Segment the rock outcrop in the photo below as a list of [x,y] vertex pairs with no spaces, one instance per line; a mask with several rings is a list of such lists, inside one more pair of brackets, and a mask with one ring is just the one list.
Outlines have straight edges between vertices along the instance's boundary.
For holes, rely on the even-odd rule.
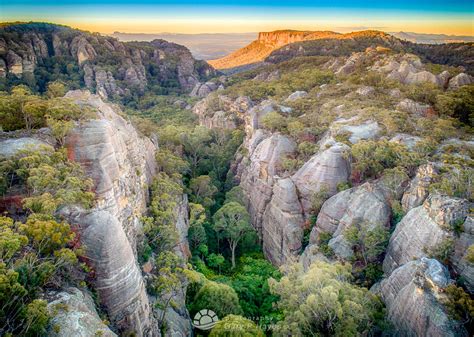
[[[77,67],[74,72],[83,71],[84,75],[83,81],[88,89],[97,93],[103,98],[121,97],[134,91],[143,93],[151,82],[167,88],[170,82],[179,83],[173,87],[184,93],[189,93],[199,83],[216,74],[213,68],[203,61],[195,60],[187,48],[161,40],[136,44],[121,42],[111,37],[107,37],[52,24],[38,23],[13,23],[0,26],[0,38],[2,51],[0,55],[0,76],[5,77],[9,75],[19,78],[23,78],[25,74],[34,78],[35,70],[39,68],[44,72],[52,71],[45,66],[51,58],[60,56],[65,67]],[[83,84],[76,76],[68,78],[79,87]],[[71,69],[61,75],[70,77]]]
[[312,200],[315,194],[322,192],[330,196],[336,193],[338,184],[347,182],[350,176],[350,161],[348,152],[349,148],[346,144],[336,143],[335,144],[315,155],[298,170],[292,178],[297,188],[305,213],[308,214],[312,206]]
[[410,261],[433,254],[438,249],[449,240],[454,241],[454,227],[459,221],[464,222],[469,211],[470,203],[466,200],[438,195],[430,195],[423,204],[423,205],[410,210],[397,225],[390,239],[383,265],[384,272],[388,275],[397,268]]
[[468,336],[467,332],[460,323],[453,320],[449,317],[443,304],[443,289],[452,282],[447,269],[435,259],[422,258],[418,260],[413,260],[394,270],[390,276],[374,287],[372,291],[380,294],[388,309],[388,319],[396,326],[395,336],[432,336],[436,337],[453,336]]
[[301,248],[303,236],[303,231],[305,223],[301,205],[298,199],[297,191],[291,178],[286,178],[277,180],[273,187],[273,195],[271,200],[267,207],[263,216],[262,233],[263,250],[266,257],[275,265],[280,265],[291,262],[301,252]]
[[94,119],[81,123],[69,133],[66,139],[66,144],[69,159],[76,161],[84,167],[86,174],[94,180],[97,207],[102,210],[106,210],[115,216],[122,225],[134,250],[136,245],[135,240],[137,233],[141,231],[139,217],[145,209],[147,195],[146,186],[150,184],[153,175],[156,169],[154,157],[156,147],[149,139],[140,137],[132,125],[118,114],[114,110],[110,105],[103,102],[99,97],[88,92],[79,90],[69,92],[66,96],[80,105],[86,105],[96,109],[99,119]]
[[57,337],[85,337],[96,336],[113,337],[117,336],[103,322],[96,311],[94,302],[89,294],[76,288],[70,288],[59,293],[49,294],[48,311],[52,318],[49,324],[48,336]]
[[419,167],[416,173],[415,177],[410,183],[408,188],[403,195],[401,203],[403,208],[403,212],[407,212],[413,208],[420,206],[424,202],[427,197],[429,193],[429,188],[431,184],[436,177],[438,173],[437,169],[433,163],[429,163]]
[[378,227],[387,228],[390,226],[391,210],[391,201],[399,199],[406,181],[404,176],[400,175],[391,178],[389,183],[387,178],[382,178],[374,182],[368,182],[362,185],[338,193],[327,200],[323,205],[318,215],[317,221],[311,232],[309,244],[319,244],[319,236],[323,233],[331,235],[331,239],[329,245],[338,257],[348,260],[353,254],[352,249],[344,237],[344,231],[355,225],[366,224],[372,229]]
[[212,92],[218,89],[218,87],[216,83],[212,82],[208,82],[204,83],[197,83],[194,87],[190,94],[190,96],[199,97],[205,97]]
[[271,199],[273,188],[281,161],[285,155],[293,153],[296,148],[295,142],[280,134],[274,134],[269,136],[265,135],[254,145],[253,150],[249,154],[248,161],[242,162],[243,167],[241,170],[240,184],[244,191],[247,201],[247,208],[251,216],[252,223],[261,236],[262,228],[263,215],[267,206]]

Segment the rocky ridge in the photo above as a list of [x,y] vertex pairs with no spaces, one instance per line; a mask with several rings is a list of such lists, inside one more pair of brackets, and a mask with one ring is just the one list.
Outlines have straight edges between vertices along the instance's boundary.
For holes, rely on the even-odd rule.
[[[0,28],[0,77],[7,79],[6,83],[22,81],[31,86],[39,85],[40,90],[44,90],[44,72],[52,72],[51,62],[64,62],[64,68],[69,68],[61,75],[73,83],[72,87],[84,86],[90,90],[96,92],[102,99],[129,96],[135,91],[142,93],[154,85],[159,85],[165,88],[173,81],[177,83],[175,90],[188,93],[202,80],[214,74],[214,70],[203,61],[196,61],[185,47],[162,40],[155,40],[151,42],[128,43],[120,42],[114,38],[101,36],[57,25],[38,23],[7,24]],[[75,72],[78,76],[73,76]]]

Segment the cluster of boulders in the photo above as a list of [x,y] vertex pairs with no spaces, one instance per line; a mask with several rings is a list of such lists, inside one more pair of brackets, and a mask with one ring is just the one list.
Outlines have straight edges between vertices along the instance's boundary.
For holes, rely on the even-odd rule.
[[[426,69],[418,56],[407,53],[388,55],[384,52],[381,52],[375,48],[368,48],[366,51],[354,53],[349,58],[336,58],[327,62],[324,66],[328,69],[334,71],[336,75],[349,75],[362,67],[370,71],[376,71],[385,74],[388,79],[394,80],[404,84],[432,83],[444,88],[455,89],[465,85],[474,83],[474,77],[468,74],[462,72],[452,76],[448,71],[444,71],[436,75]],[[359,89],[358,93],[364,95],[369,94],[363,89]],[[371,67],[366,65],[371,63]]]

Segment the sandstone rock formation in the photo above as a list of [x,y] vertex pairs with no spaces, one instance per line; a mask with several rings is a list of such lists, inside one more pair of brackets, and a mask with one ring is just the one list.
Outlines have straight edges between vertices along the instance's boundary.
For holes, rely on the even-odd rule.
[[443,289],[452,282],[447,269],[435,259],[422,258],[418,260],[413,260],[394,270],[389,277],[385,279],[372,290],[380,294],[388,309],[388,317],[396,327],[395,336],[468,336],[467,332],[460,323],[452,320],[448,315],[442,303]]
[[308,95],[309,94],[305,91],[295,91],[287,97],[286,101],[289,102],[297,100],[301,98],[307,97]]
[[470,203],[466,200],[437,195],[430,195],[423,205],[410,210],[397,225],[390,239],[383,265],[384,272],[388,275],[395,269],[412,260],[427,256],[446,243],[446,240],[454,240],[453,226],[460,221],[464,221],[469,211]]
[[451,258],[455,272],[458,274],[463,281],[464,284],[471,294],[474,293],[474,264],[468,258],[468,249],[474,245],[474,218],[470,214],[466,219],[461,229],[462,230],[455,242],[454,247],[453,257]]
[[415,115],[422,116],[426,116],[428,112],[432,109],[431,106],[430,106],[426,104],[418,103],[408,98],[403,100],[397,105],[397,109],[408,112]]
[[251,153],[249,153],[249,160],[248,164],[244,163],[240,179],[240,184],[246,194],[248,203],[247,208],[251,216],[252,223],[260,235],[262,232],[262,227],[263,215],[267,205],[271,199],[275,177],[278,172],[278,168],[284,156],[293,152],[297,145],[287,137],[280,134],[273,134],[260,140]]
[[207,82],[205,83],[197,83],[194,87],[190,94],[190,96],[199,97],[205,97],[210,93],[213,91],[217,90],[218,88],[217,84],[213,82]]
[[344,231],[355,225],[364,223],[370,226],[370,228],[381,227],[389,228],[390,224],[391,212],[391,201],[399,199],[401,196],[405,182],[403,176],[392,177],[390,182],[383,178],[374,182],[367,182],[363,185],[340,192],[328,199],[323,205],[318,215],[317,221],[311,232],[310,239],[310,244],[318,244],[320,234],[325,233],[330,234],[333,238],[329,241],[329,245],[338,257],[348,260],[352,255],[352,250],[350,246],[344,238]]
[[429,163],[419,167],[416,173],[415,177],[410,183],[409,187],[405,192],[403,196],[401,201],[404,212],[408,212],[412,208],[420,206],[424,202],[427,197],[429,193],[429,188],[431,184],[437,175],[437,169],[433,163]]
[[49,294],[50,298],[48,305],[48,311],[52,317],[49,325],[48,336],[57,337],[87,337],[100,335],[106,337],[118,336],[110,330],[102,321],[97,313],[92,297],[87,293],[75,288],[70,288],[59,293]]
[[337,190],[337,185],[347,181],[350,175],[350,163],[348,151],[350,147],[341,143],[337,143],[324,150],[316,154],[297,171],[292,178],[297,188],[305,213],[308,214],[312,206],[312,199],[316,193],[323,192],[329,196],[335,194]]
[[36,138],[28,137],[24,137],[20,138],[0,140],[0,157],[9,157],[14,155],[22,150],[31,149],[36,149],[42,146],[52,147],[51,145],[43,141]]
[[449,84],[448,85],[449,89],[455,89],[465,85],[468,85],[474,83],[474,81],[473,77],[469,75],[464,73],[461,73],[457,75],[449,80]]
[[303,236],[303,230],[305,222],[303,216],[302,208],[298,198],[297,191],[291,178],[280,179],[273,185],[273,195],[271,200],[267,207],[263,216],[262,235],[263,250],[266,257],[275,265],[281,265],[289,262],[301,252],[301,248]]
[[[179,83],[179,90],[184,93],[190,92],[198,83],[215,74],[213,68],[203,61],[196,61],[187,48],[161,40],[156,40],[135,45],[117,40],[111,37],[107,37],[72,29],[67,27],[41,23],[12,23],[0,27],[0,41],[2,52],[0,56],[0,77],[4,77],[8,74],[21,78],[26,74],[31,77],[39,66],[42,71],[51,71],[43,66],[49,58],[61,56],[61,60],[84,71],[84,83],[89,90],[94,91],[103,98],[122,96],[133,90],[144,92],[150,82],[158,83],[165,87],[170,80]],[[82,85],[75,77],[71,77],[71,81],[75,82],[77,86]],[[110,54],[114,54],[114,59],[110,63]],[[69,71],[63,75],[70,76]]]

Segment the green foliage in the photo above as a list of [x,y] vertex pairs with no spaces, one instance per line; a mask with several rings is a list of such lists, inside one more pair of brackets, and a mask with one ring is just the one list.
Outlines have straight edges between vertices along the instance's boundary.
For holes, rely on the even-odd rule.
[[429,256],[435,259],[436,259],[446,265],[450,265],[450,259],[452,254],[454,250],[454,240],[451,238],[445,238],[440,244],[435,247],[434,247],[428,251]]
[[160,170],[170,176],[174,174],[174,173],[178,173],[183,175],[189,172],[189,163],[180,157],[176,155],[168,149],[164,148],[158,151],[155,156],[157,164]]
[[20,232],[24,233],[31,241],[34,246],[40,254],[49,254],[69,244],[74,239],[75,235],[71,230],[69,224],[65,223],[59,223],[53,220],[46,220],[36,217],[30,217],[30,219],[24,224],[19,227]]
[[62,97],[66,94],[67,90],[65,84],[59,81],[48,82],[46,93],[46,96],[50,98],[55,98]]
[[466,255],[466,259],[470,264],[474,264],[474,244],[471,244],[467,250]]
[[400,167],[410,171],[420,164],[420,160],[416,154],[408,150],[406,146],[385,140],[373,141],[372,139],[367,141],[361,141],[354,145],[351,150],[353,159],[353,170],[359,174],[361,180],[380,176],[385,169]]
[[364,222],[354,224],[344,232],[344,237],[352,247],[354,254],[353,263],[354,261],[354,267],[353,271],[359,280],[361,284],[368,287],[375,283],[383,275],[383,271],[381,269],[381,256],[385,250],[388,243],[390,234],[388,229],[378,225],[373,226],[370,224]]
[[240,186],[235,186],[225,194],[225,203],[234,202],[238,203],[244,206],[245,204],[245,196],[243,190]]
[[396,225],[397,224],[401,221],[405,214],[405,211],[404,213],[401,203],[397,200],[395,200],[391,202],[392,218],[392,225]]
[[447,298],[443,301],[451,317],[456,320],[460,321],[467,325],[472,327],[474,320],[474,301],[469,294],[464,291],[464,289],[455,285],[451,284],[446,287],[445,292]]
[[199,246],[207,243],[207,238],[205,230],[203,226],[206,220],[206,216],[204,207],[202,205],[193,203],[189,203],[189,223],[190,225],[188,231],[188,240],[190,247],[191,251],[195,251]]
[[318,214],[325,201],[329,198],[330,195],[328,187],[324,186],[322,186],[318,191],[314,193],[311,199],[311,212],[314,214]]
[[197,293],[192,303],[191,315],[192,315],[202,309],[208,309],[212,310],[220,317],[224,317],[230,314],[241,314],[242,310],[239,304],[238,296],[234,289],[227,285],[211,281],[207,281],[200,289]]
[[274,111],[270,111],[272,112],[267,113],[261,120],[262,125],[267,129],[274,132],[276,131],[280,131],[280,132],[284,131],[287,125],[287,120],[284,116]]
[[[279,298],[271,293],[267,279],[272,278],[278,280],[281,278],[281,273],[269,262],[262,258],[256,258],[248,256],[243,256],[239,262],[239,266],[231,279],[230,284],[238,295],[241,308],[245,317],[257,317],[275,322],[279,319],[279,314],[272,305]],[[269,324],[270,322],[265,322]]]
[[383,319],[384,309],[382,302],[374,295],[365,288],[359,287],[350,283],[351,277],[350,266],[337,263],[332,264],[319,261],[312,264],[307,272],[304,272],[301,265],[288,266],[284,277],[278,282],[274,280],[270,281],[271,290],[281,298],[276,305],[283,311],[284,319],[275,325],[274,336],[308,336],[315,335],[348,336],[357,336],[376,333],[386,329],[385,323]]
[[460,168],[455,166],[451,166],[449,170],[443,173],[438,181],[430,185],[430,191],[447,195],[460,198],[464,198],[470,200],[474,200],[474,170],[467,168],[468,169]]
[[189,184],[189,187],[192,193],[191,196],[191,201],[195,203],[199,203],[205,207],[211,207],[214,203],[213,197],[219,190],[212,184],[210,176],[203,175],[192,179]]
[[332,248],[328,245],[330,240],[332,239],[332,235],[329,233],[325,232],[321,232],[320,234],[319,232],[318,243],[318,248],[321,253],[326,256],[330,258],[334,256],[334,252]]
[[244,206],[235,202],[230,202],[226,204],[215,213],[213,217],[214,223],[214,228],[221,238],[227,239],[231,253],[232,268],[235,268],[235,259],[236,249],[239,244],[245,237],[251,233],[254,233],[254,230],[250,223],[250,217]]
[[180,182],[170,177],[161,171],[156,177],[151,187],[151,202],[149,208],[151,217],[144,217],[143,222],[144,232],[148,240],[148,244],[159,252],[163,252],[169,250],[175,246],[177,242],[177,233],[175,228],[175,224],[177,220],[177,208],[182,196],[183,190]]
[[3,189],[4,193],[8,193],[9,189],[14,189],[20,186],[26,186],[29,196],[22,201],[25,208],[34,213],[42,213],[52,215],[58,207],[68,204],[78,204],[88,208],[93,202],[94,195],[90,190],[92,187],[92,180],[86,177],[80,165],[68,160],[65,150],[55,150],[50,147],[45,146],[34,150],[25,150],[21,151],[13,158],[6,160],[0,160],[0,166],[4,184]]
[[228,315],[222,319],[218,321],[211,331],[209,335],[211,337],[264,337],[265,335],[261,329],[254,323],[250,320],[238,315]]
[[458,119],[462,123],[474,128],[474,85],[467,85],[469,86],[464,86],[456,90],[446,92],[437,96],[435,106],[436,110],[442,115],[452,117]]

